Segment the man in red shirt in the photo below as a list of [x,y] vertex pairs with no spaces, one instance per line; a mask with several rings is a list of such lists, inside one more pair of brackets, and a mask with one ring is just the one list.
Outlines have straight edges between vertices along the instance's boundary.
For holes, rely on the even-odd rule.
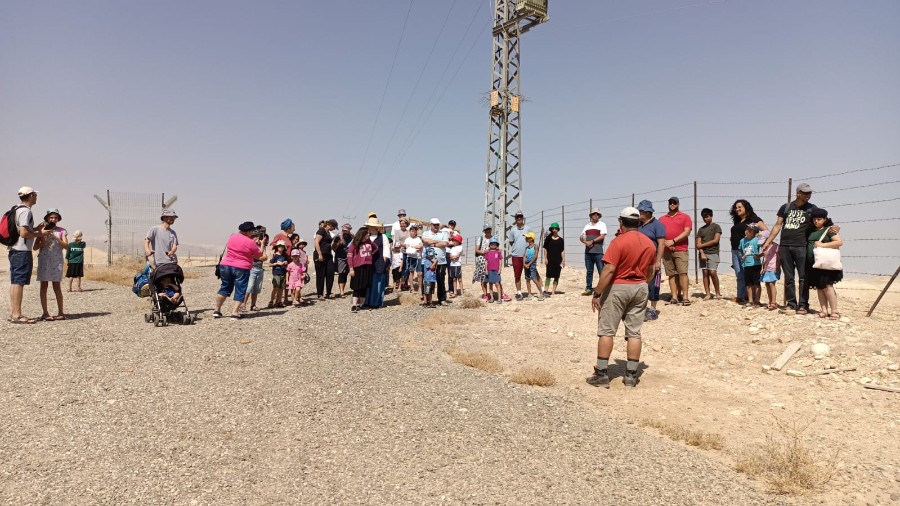
[[594,374],[586,379],[588,385],[609,387],[608,365],[613,346],[613,339],[620,323],[624,322],[627,353],[626,372],[622,382],[630,388],[637,385],[637,373],[642,345],[641,340],[641,330],[648,299],[648,281],[654,274],[657,248],[649,238],[638,230],[640,223],[640,212],[632,207],[625,207],[619,215],[620,233],[610,244],[603,257],[604,266],[597,286],[593,289],[592,306],[593,311],[599,311],[597,358]]
[[658,219],[664,225],[666,232],[665,250],[663,256],[663,262],[669,281],[671,296],[669,304],[675,304],[681,302],[686,306],[691,304],[689,296],[688,256],[688,240],[693,226],[691,218],[686,214],[679,211],[680,202],[676,195],[668,199],[668,213]]

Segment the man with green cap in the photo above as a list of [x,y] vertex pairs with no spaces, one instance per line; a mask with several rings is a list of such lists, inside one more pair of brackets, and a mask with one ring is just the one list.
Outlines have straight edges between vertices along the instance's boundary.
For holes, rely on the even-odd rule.
[[[545,239],[542,247],[543,251],[543,261],[545,268],[544,296],[550,296],[554,294],[557,288],[562,268],[565,267],[564,239],[559,236],[560,225],[554,221],[549,228],[550,233]],[[552,290],[548,290],[552,281]]]

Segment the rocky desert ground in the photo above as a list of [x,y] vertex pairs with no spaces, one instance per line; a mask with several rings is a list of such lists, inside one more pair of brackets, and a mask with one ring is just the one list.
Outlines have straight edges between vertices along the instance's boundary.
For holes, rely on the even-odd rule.
[[[217,285],[209,267],[190,267],[185,292],[189,305],[201,318],[195,325],[157,328],[142,322],[149,303],[121,285],[88,281],[84,293],[66,294],[69,320],[24,326],[0,322],[4,436],[0,437],[0,497],[4,502],[54,504],[124,502],[191,504],[301,502],[575,503],[590,498],[681,504],[763,503],[832,504],[886,504],[900,500],[900,393],[867,389],[865,384],[899,388],[898,287],[893,287],[871,318],[864,316],[885,280],[847,280],[838,285],[842,319],[837,321],[740,307],[726,300],[696,301],[689,307],[660,305],[660,319],[644,324],[643,371],[636,389],[625,389],[617,377],[609,391],[584,384],[594,362],[597,318],[580,292],[584,271],[565,269],[559,293],[545,300],[479,305],[456,300],[448,307],[424,310],[411,295],[388,295],[386,308],[351,315],[347,299],[308,304],[300,309],[264,310],[238,322],[211,319],[211,299]],[[802,495],[777,495],[768,481],[734,471],[746,454],[791,446],[791,428],[803,429],[795,439],[831,477]],[[707,435],[717,443],[701,450],[671,439],[679,429]],[[465,353],[488,358],[487,372],[454,362]],[[26,315],[39,315],[36,286],[26,290]],[[770,367],[787,347],[800,346],[780,371]],[[551,386],[519,385],[537,370]],[[723,273],[723,295],[734,296],[733,278]],[[618,341],[613,358],[624,359],[624,344]],[[1,297],[0,311],[8,313],[8,299]]]

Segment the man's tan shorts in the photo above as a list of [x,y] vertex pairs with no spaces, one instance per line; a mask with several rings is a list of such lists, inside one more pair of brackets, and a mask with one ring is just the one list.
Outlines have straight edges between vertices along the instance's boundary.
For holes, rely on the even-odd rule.
[[615,336],[620,323],[624,321],[625,331],[625,338],[641,338],[641,328],[644,320],[648,297],[648,286],[645,282],[637,284],[615,284],[603,294],[598,324],[598,336]]
[[678,251],[674,252],[667,249],[663,255],[663,262],[667,276],[671,277],[677,274],[688,274],[688,263],[689,255],[687,251]]

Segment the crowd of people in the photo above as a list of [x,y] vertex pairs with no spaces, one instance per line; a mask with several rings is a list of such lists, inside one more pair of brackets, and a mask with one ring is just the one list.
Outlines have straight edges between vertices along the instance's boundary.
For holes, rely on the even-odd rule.
[[[669,283],[669,305],[692,305],[688,272],[690,240],[692,236],[703,274],[703,300],[722,299],[718,270],[723,230],[708,207],[700,212],[704,224],[695,231],[691,218],[681,211],[678,196],[667,199],[667,212],[656,219],[654,205],[649,199],[621,210],[613,237],[605,249],[609,231],[598,208],[592,208],[578,240],[584,245],[585,295],[592,295],[592,307],[600,312],[597,364],[588,384],[608,387],[607,366],[618,324],[624,323],[627,346],[626,384],[634,386],[640,353],[640,330],[643,322],[657,320],[663,272]],[[411,221],[401,208],[396,221],[386,227],[373,212],[359,228],[330,219],[320,221],[312,243],[312,267],[315,273],[315,300],[322,301],[350,296],[350,312],[382,308],[387,291],[417,292],[423,305],[430,308],[449,304],[451,299],[463,294],[463,240],[454,220]],[[812,188],[806,183],[798,185],[795,199],[781,206],[771,230],[746,199],[737,199],[731,207],[729,243],[736,282],[735,302],[750,307],[835,319],[841,318],[834,284],[842,279],[841,265],[825,253],[841,248],[842,238],[827,212],[811,203]],[[271,270],[270,308],[304,305],[303,289],[311,281],[309,243],[298,235],[292,218],[280,222],[280,230],[271,240],[265,227],[246,221],[228,239],[216,270],[222,284],[215,296],[214,318],[222,317],[226,299],[233,298],[229,317],[240,320],[247,312],[259,311],[266,270]],[[70,292],[75,280],[80,291],[85,243],[77,230],[70,242],[58,209],[48,209],[41,224],[35,225],[32,210],[39,194],[31,187],[19,188],[19,202],[4,217],[16,237],[9,238],[11,323],[35,323],[21,313],[24,287],[31,282],[33,251],[39,251],[37,274],[44,320],[65,319],[61,283],[66,262]],[[555,294],[566,262],[565,245],[558,223],[551,223],[541,242],[520,211],[503,245],[489,223],[475,242],[472,282],[480,286],[484,302],[500,304],[514,300],[504,288],[500,272],[507,261],[512,265],[515,301],[542,300]],[[144,241],[146,258],[154,264],[177,263],[178,236],[172,227],[178,215],[171,209],[162,210],[160,224],[150,228]],[[817,289],[820,311],[810,311],[810,287]],[[56,297],[57,313],[51,316],[47,298],[50,285]],[[784,307],[777,303],[777,284],[784,276]],[[544,264],[543,285],[537,264]],[[762,301],[762,283],[767,299]]]

